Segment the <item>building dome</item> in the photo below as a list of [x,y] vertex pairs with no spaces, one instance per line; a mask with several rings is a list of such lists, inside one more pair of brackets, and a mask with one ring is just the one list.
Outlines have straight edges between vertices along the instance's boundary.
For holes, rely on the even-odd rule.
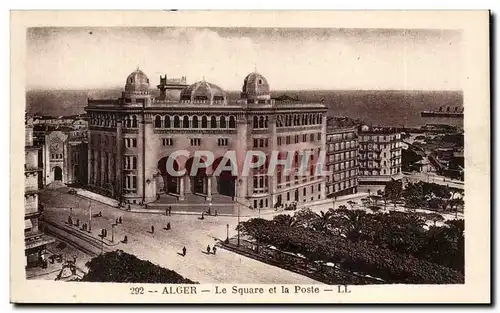
[[218,86],[214,84],[204,81],[199,81],[187,87],[181,91],[181,101],[197,101],[202,102],[206,101],[211,102],[226,102],[226,93]]
[[132,92],[149,93],[149,80],[145,73],[138,69],[137,70],[131,73],[127,78],[125,87],[125,91],[128,92]]
[[244,83],[242,89],[242,98],[251,99],[270,99],[270,88],[266,78],[262,75],[256,72],[252,73],[248,74],[244,80]]

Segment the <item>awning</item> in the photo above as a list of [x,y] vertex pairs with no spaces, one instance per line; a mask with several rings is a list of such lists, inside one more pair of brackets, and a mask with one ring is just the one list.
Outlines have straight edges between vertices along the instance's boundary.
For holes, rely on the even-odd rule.
[[31,219],[25,219],[25,229],[29,229],[33,228],[33,223],[32,225]]

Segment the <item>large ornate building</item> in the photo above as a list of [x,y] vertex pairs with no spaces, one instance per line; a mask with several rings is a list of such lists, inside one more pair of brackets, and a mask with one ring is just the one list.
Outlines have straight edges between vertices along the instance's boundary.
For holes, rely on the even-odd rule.
[[[149,78],[139,69],[127,76],[124,90],[120,99],[97,100],[89,99],[86,109],[89,121],[88,169],[89,187],[95,191],[128,203],[144,204],[154,202],[165,195],[179,203],[200,199],[215,202],[225,197],[253,208],[271,208],[281,204],[302,203],[326,199],[325,178],[319,175],[299,176],[294,172],[285,177],[279,170],[272,176],[267,175],[266,164],[258,169],[254,169],[249,176],[233,176],[228,169],[219,175],[214,175],[214,169],[228,150],[236,151],[238,162],[243,161],[246,151],[259,150],[270,156],[272,151],[312,151],[312,160],[317,160],[320,151],[325,149],[326,131],[325,105],[316,103],[304,103],[294,100],[277,100],[271,98],[270,87],[265,77],[257,73],[251,73],[244,80],[240,100],[229,101],[226,92],[216,85],[204,80],[188,85],[182,80],[173,83],[162,77],[159,85],[160,97],[156,98],[151,95]],[[166,165],[173,151],[186,150],[193,155],[196,150],[208,150],[215,154],[214,166],[198,171],[194,176],[173,177],[167,172]],[[194,158],[177,157],[173,160],[174,168],[190,170]],[[293,160],[294,165],[301,161],[298,154]],[[240,169],[242,164],[230,164]]]
[[54,239],[43,233],[39,226],[39,217],[41,213],[39,209],[39,200],[38,195],[39,187],[39,176],[43,169],[39,163],[39,154],[42,147],[34,145],[33,136],[33,122],[32,118],[28,118],[26,122],[25,135],[25,164],[24,168],[25,180],[25,186],[24,215],[25,225],[24,229],[25,237],[25,267],[31,267],[40,265],[40,259],[44,250],[46,245],[54,241]]

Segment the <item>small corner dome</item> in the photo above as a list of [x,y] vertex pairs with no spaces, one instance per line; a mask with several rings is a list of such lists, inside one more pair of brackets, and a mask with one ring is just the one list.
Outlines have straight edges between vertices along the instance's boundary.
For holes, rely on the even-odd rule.
[[270,88],[267,80],[264,76],[256,72],[254,72],[249,74],[245,77],[244,82],[242,89],[242,93],[248,98],[252,99],[251,98],[263,96],[270,96]]
[[199,81],[185,88],[181,92],[181,100],[196,101],[219,101],[226,102],[226,93],[218,85],[202,80],[204,81]]
[[138,91],[139,92],[149,92],[149,80],[145,73],[143,72],[139,69],[137,69],[137,70],[128,75],[126,82],[125,89],[125,91],[130,92]]

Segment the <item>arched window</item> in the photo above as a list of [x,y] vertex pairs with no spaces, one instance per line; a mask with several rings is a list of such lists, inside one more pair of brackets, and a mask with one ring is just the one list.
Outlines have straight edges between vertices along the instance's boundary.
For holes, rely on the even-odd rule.
[[229,128],[236,128],[236,120],[234,116],[230,116],[229,121]]
[[199,127],[198,122],[199,124],[198,119],[198,117],[197,116],[193,116],[192,121],[192,128],[197,128]]
[[261,116],[259,118],[259,128],[264,128],[264,118],[265,117]]
[[312,115],[308,115],[309,125],[312,125],[313,124],[312,119]]
[[301,115],[301,124],[303,125],[307,125],[306,122],[306,120],[305,115]]
[[292,117],[289,115],[287,115],[287,126],[291,126]]
[[183,126],[181,127],[185,128],[189,128],[189,118],[188,116],[184,116],[183,119]]
[[264,127],[267,128],[268,128],[268,116],[265,117],[265,122]]
[[259,117],[255,116],[253,118],[253,128],[257,128],[259,127],[258,122],[258,118]]
[[164,126],[165,128],[169,128],[171,127],[171,123],[170,116],[168,115],[166,116],[165,117],[165,121]]
[[202,128],[208,128],[208,121],[207,116],[203,116],[202,119]]
[[132,120],[132,126],[133,128],[137,128],[138,126],[137,116],[135,115],[133,115]]
[[156,117],[155,115],[155,128],[161,128],[161,117],[157,115]]
[[226,122],[225,116],[221,116],[220,119],[220,128],[225,128],[227,127]]
[[215,116],[211,116],[211,120],[210,127],[213,128],[217,128],[217,120]]
[[179,116],[175,115],[177,116],[174,116],[174,128],[180,128],[180,120]]
[[126,128],[130,128],[131,126],[131,120],[129,116],[127,116],[126,119],[126,125],[125,123],[126,127]]

